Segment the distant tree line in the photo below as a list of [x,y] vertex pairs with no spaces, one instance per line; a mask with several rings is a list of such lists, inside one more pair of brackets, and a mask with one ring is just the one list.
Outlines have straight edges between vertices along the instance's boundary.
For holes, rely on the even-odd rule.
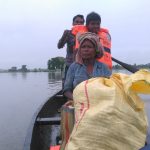
[[61,69],[62,70],[64,66],[65,62],[65,58],[63,57],[57,57],[49,59],[47,65],[48,65],[48,69],[51,70]]
[[[49,59],[47,65],[48,65],[48,69],[51,70],[61,69],[62,70],[64,66],[65,62],[65,58],[63,57],[56,57]],[[134,64],[133,66],[137,67],[138,69],[145,68],[150,69],[150,63],[146,64],[139,64],[141,65]],[[117,64],[115,65],[113,65],[113,69],[123,69],[123,67]]]
[[[150,63],[146,64],[140,64],[138,65],[136,64],[132,65],[139,69],[145,69],[143,68],[148,69],[150,69]],[[113,65],[113,69],[123,69],[123,67],[117,64],[115,65]]]

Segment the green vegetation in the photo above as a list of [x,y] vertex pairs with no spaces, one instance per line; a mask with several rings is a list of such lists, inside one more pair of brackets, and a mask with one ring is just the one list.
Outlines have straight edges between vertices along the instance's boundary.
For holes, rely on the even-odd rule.
[[56,58],[52,58],[49,60],[48,61],[47,66],[48,64],[48,69],[51,70],[61,69],[62,70],[64,66],[65,62],[65,58],[63,57],[54,57]]
[[[147,64],[143,65],[145,64],[140,64],[138,65],[136,64],[132,65],[139,69],[150,69],[150,63]],[[113,65],[113,69],[123,69],[123,67],[117,64],[115,65]]]

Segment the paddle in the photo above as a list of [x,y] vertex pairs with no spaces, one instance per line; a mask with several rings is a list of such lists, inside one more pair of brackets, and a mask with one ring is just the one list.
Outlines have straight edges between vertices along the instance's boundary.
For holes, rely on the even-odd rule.
[[137,72],[139,69],[138,69],[134,66],[120,61],[113,57],[112,56],[112,60],[117,63],[121,65],[123,67],[129,71],[133,73]]

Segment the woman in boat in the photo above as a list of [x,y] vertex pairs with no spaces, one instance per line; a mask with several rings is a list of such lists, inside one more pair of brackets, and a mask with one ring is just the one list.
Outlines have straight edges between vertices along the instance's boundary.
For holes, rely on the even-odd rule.
[[98,61],[97,62],[97,58],[101,58],[103,55],[103,48],[99,41],[99,38],[95,33],[87,32],[78,36],[79,48],[76,57],[75,62],[70,66],[68,71],[67,74],[64,86],[64,94],[69,100],[73,100],[73,96],[72,93],[74,88],[81,82],[94,77],[108,77],[111,75],[111,71],[110,70],[105,64]]

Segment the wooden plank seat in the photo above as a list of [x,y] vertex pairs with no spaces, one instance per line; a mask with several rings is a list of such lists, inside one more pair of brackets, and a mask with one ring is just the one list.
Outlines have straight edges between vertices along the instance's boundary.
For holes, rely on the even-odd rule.
[[42,118],[38,117],[36,121],[36,124],[39,125],[60,125],[61,117],[54,117],[46,118]]

